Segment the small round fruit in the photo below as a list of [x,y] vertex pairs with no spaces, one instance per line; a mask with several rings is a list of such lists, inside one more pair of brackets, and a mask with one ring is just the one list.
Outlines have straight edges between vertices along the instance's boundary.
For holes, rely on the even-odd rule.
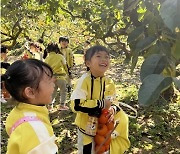
[[95,140],[96,145],[100,145],[105,139],[105,137],[97,134],[96,135],[94,138],[94,142]]
[[102,124],[106,124],[108,122],[108,118],[107,115],[103,114],[102,113],[98,120],[99,123]]
[[100,124],[98,125],[97,134],[98,134],[102,136],[106,135],[108,133],[108,129],[106,125],[104,124]]

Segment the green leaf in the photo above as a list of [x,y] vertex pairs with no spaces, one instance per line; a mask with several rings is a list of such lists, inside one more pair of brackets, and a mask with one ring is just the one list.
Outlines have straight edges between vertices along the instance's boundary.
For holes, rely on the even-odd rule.
[[176,27],[180,27],[180,18],[178,12],[179,14],[179,8],[177,7],[180,7],[179,4],[180,6],[180,1],[178,0],[166,0],[161,6],[160,10],[160,14],[162,18],[164,21],[164,22],[169,29],[174,32]]
[[177,39],[175,44],[174,45],[172,49],[172,54],[174,57],[175,58],[178,60],[180,60],[180,38],[178,39]]
[[156,42],[156,44],[152,46],[148,49],[147,49],[145,54],[143,56],[146,58],[153,54],[159,54],[160,52],[159,46]]
[[176,89],[180,91],[180,80],[178,80],[178,79],[174,77],[173,80],[173,81],[175,85]]
[[163,41],[158,41],[159,48],[161,53],[164,53],[165,55],[170,57],[171,55],[171,47],[169,42]]
[[128,41],[127,39],[128,43],[129,43],[133,41],[138,39],[140,37],[138,36],[142,36],[141,35],[144,31],[144,26],[142,26],[135,28],[128,36]]
[[166,57],[160,54],[154,54],[152,55],[146,59],[145,60],[142,65],[141,67],[140,76],[141,81],[149,75],[154,74],[160,74],[164,69],[167,63],[166,58]]
[[154,44],[154,43],[157,39],[157,38],[153,36],[148,36],[150,37],[146,37],[145,39],[139,41],[136,46],[136,50],[140,52],[147,49],[148,48],[152,45]]
[[[147,32],[149,36],[152,35],[152,36],[157,34],[158,28],[157,29],[157,24],[155,22],[151,22],[148,27],[147,30]],[[154,20],[153,19],[153,21],[154,21]]]
[[145,106],[149,106],[155,102],[159,97],[161,92],[162,92],[170,86],[172,82],[172,78],[170,77],[163,77],[162,75],[156,74],[152,74],[148,76],[144,79],[142,84],[139,90],[138,94],[138,98],[140,105]]

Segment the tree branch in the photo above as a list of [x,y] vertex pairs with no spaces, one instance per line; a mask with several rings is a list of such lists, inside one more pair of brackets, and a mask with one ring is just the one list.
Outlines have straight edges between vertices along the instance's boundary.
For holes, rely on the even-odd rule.
[[72,12],[64,8],[60,5],[59,5],[61,9],[62,10],[69,14],[69,16],[70,14],[72,18],[78,18],[85,19],[81,16],[77,15],[73,15]]
[[20,28],[20,24],[19,24],[21,20],[20,18],[19,18],[14,25],[12,29],[12,35],[13,35],[15,28],[18,27]]
[[12,37],[12,35],[8,35],[8,34],[0,31],[1,34],[7,36],[8,37]]

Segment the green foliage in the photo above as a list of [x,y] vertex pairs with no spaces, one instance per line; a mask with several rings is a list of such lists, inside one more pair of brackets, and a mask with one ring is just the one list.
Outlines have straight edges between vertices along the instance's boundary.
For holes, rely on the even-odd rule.
[[166,0],[162,5],[160,11],[160,13],[164,21],[164,22],[167,26],[169,28],[174,32],[175,30],[175,28],[179,28],[180,26],[180,22],[179,15],[178,11],[179,11],[180,4],[179,0]]
[[[179,29],[180,21],[179,14],[180,1],[178,0],[154,0],[123,0],[119,1],[115,0],[100,0],[96,1],[86,0],[38,0],[40,1],[32,0],[26,0],[22,1],[14,0],[2,0],[1,5],[1,19],[2,23],[1,30],[1,42],[7,44],[12,47],[18,43],[23,44],[25,36],[28,36],[35,41],[42,37],[45,41],[45,45],[51,41],[58,42],[58,37],[61,35],[66,35],[70,37],[70,46],[72,49],[76,49],[83,45],[84,40],[91,40],[91,45],[96,44],[102,44],[109,47],[112,51],[123,51],[128,59],[132,60],[131,74],[135,68],[139,58],[139,56],[143,56],[145,60],[153,54],[160,54],[164,56],[167,62],[162,74],[165,76],[176,77],[176,66],[179,62],[180,58],[180,42]],[[157,61],[154,60],[153,70],[159,70],[161,60],[157,58]],[[155,71],[149,70],[149,73],[144,73],[149,75]]]
[[138,96],[140,105],[144,106],[148,106],[155,102],[158,98],[161,92],[168,88],[171,84],[172,82],[172,78],[170,77],[163,77],[162,75],[156,74],[153,74],[149,75],[144,79],[142,84],[139,90]]
[[140,41],[136,44],[136,49],[139,53],[140,52],[147,49],[151,46],[152,46],[152,43],[153,45],[156,40],[156,38],[152,36],[149,36]]
[[175,43],[174,44],[172,48],[172,53],[173,57],[177,60],[180,60],[180,33],[177,38]]
[[141,67],[140,76],[141,81],[143,81],[143,79],[149,75],[154,74],[160,74],[164,69],[167,63],[167,61],[165,57],[165,56],[158,54],[153,54],[146,59],[145,60],[142,65]]
[[133,41],[137,40],[141,35],[141,33],[142,35],[144,31],[144,27],[143,26],[139,26],[141,27],[138,27],[135,29],[130,33],[129,33],[127,41],[130,43]]
[[[179,2],[175,1],[171,4],[171,1],[167,0],[161,4],[160,2],[151,0],[152,1],[142,1],[139,3],[139,9],[136,11],[141,15],[140,21],[138,25],[136,24],[133,30],[129,33],[127,41],[130,45],[132,53],[132,60],[131,73],[132,73],[138,61],[138,56],[144,56],[145,60],[141,68],[141,73],[140,75],[142,83],[139,93],[140,104],[147,106],[153,104],[157,100],[159,96],[162,91],[163,87],[158,90],[158,83],[156,89],[152,83],[148,83],[148,79],[160,83],[167,78],[165,77],[158,81],[155,81],[158,79],[153,78],[153,74],[162,74],[163,76],[174,77],[176,76],[176,65],[179,61],[179,32],[174,29],[179,28],[178,21],[179,21],[177,8]],[[143,87],[152,87],[152,89],[145,88]],[[143,96],[142,94],[148,95],[149,97]],[[167,83],[167,87],[168,87],[171,82]],[[152,93],[154,94],[152,98]],[[147,80],[146,82],[143,80]],[[177,6],[174,5],[177,4]],[[175,20],[176,17],[176,22]],[[177,82],[177,77],[176,80]]]

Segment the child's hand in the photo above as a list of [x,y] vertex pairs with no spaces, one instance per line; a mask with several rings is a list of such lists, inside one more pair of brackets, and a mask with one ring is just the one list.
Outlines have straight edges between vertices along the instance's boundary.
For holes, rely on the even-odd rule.
[[105,109],[109,109],[111,105],[111,101],[109,99],[105,99]]

